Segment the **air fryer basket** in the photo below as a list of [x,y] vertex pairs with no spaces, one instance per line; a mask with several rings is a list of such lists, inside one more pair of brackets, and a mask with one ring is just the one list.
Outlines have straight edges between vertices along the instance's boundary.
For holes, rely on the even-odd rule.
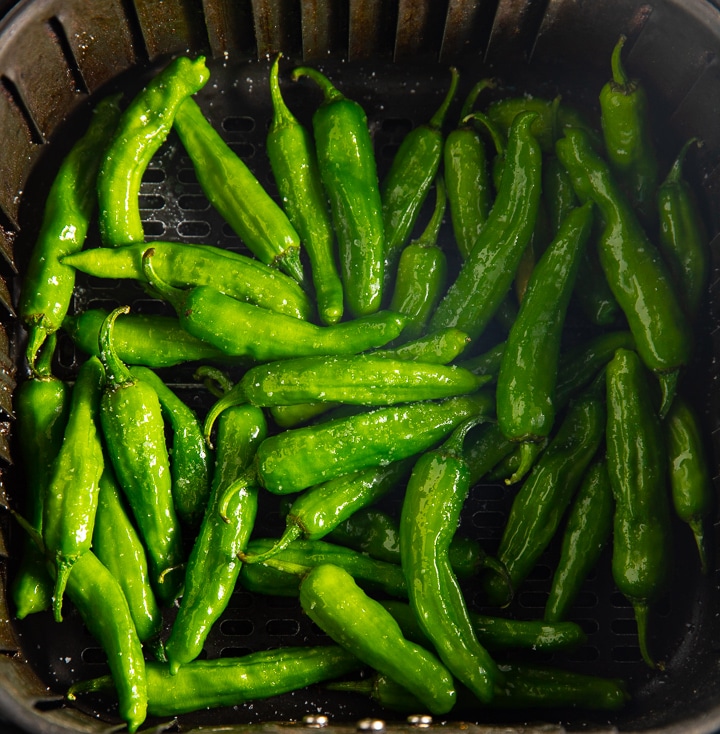
[[[592,111],[607,75],[610,52],[621,32],[628,36],[627,66],[648,87],[666,156],[691,135],[703,138],[704,146],[691,154],[689,170],[714,237],[720,224],[720,11],[707,0],[402,0],[307,1],[269,0],[23,0],[13,5],[0,24],[0,246],[2,252],[0,288],[0,450],[3,490],[7,503],[14,507],[22,493],[21,471],[14,463],[12,389],[23,375],[22,340],[13,307],[53,173],[80,130],[93,101],[111,89],[133,93],[170,58],[180,54],[206,54],[212,79],[197,99],[216,127],[273,192],[264,146],[270,104],[267,83],[269,60],[282,49],[288,68],[300,61],[320,65],[349,95],[366,106],[383,173],[405,131],[428,118],[446,89],[449,64],[460,69],[461,93],[482,76],[497,76],[510,89],[562,96]],[[568,711],[490,713],[462,726],[451,719],[444,728],[489,732],[615,731],[708,732],[720,730],[720,594],[716,572],[702,579],[690,539],[678,530],[673,586],[652,617],[650,643],[667,667],[651,672],[640,659],[632,608],[613,587],[606,559],[587,582],[571,616],[588,632],[588,643],[574,654],[542,658],[582,672],[619,676],[628,679],[634,699],[625,711],[610,715]],[[69,683],[106,672],[103,650],[70,610],[61,626],[43,613],[18,622],[6,597],[7,584],[14,571],[20,531],[5,512],[0,519],[0,715],[23,730],[42,733],[105,732],[123,727],[110,702],[88,698],[71,706],[62,699]],[[324,692],[320,687],[251,705],[187,715],[175,721],[147,721],[144,731],[215,732],[317,728],[319,714],[328,716],[330,730],[380,727],[409,730],[412,724],[389,716],[364,699]],[[207,242],[242,251],[243,245],[211,209],[176,138],[172,135],[153,161],[142,186],[141,205],[147,238]],[[209,658],[292,644],[322,644],[329,640],[301,614],[296,601],[255,596],[239,588],[205,647]],[[720,347],[717,335],[719,291],[715,281],[698,337],[698,356],[689,381],[702,411],[716,472],[720,462],[720,402],[715,395]],[[498,484],[475,487],[468,501],[461,530],[480,539],[490,551],[499,539],[509,496]],[[82,280],[73,309],[129,303],[139,312],[163,309],[138,287]],[[556,549],[551,549],[510,609],[520,619],[540,616]],[[179,367],[162,374],[202,414],[210,399],[193,383],[191,369]],[[289,105],[307,122],[318,98],[308,86],[283,80]],[[278,509],[269,498],[257,533],[277,535],[281,523]],[[72,376],[78,358],[67,338],[60,343],[58,374]],[[482,598],[468,589],[468,601],[482,610]]]

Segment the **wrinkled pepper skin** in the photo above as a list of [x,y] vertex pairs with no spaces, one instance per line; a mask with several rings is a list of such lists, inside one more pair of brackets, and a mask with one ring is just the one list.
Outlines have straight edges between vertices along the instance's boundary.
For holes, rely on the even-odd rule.
[[181,56],[172,61],[149,81],[124,110],[102,159],[98,176],[98,206],[100,230],[103,243],[109,247],[144,241],[145,237],[139,209],[139,195],[142,178],[150,161],[170,133],[175,114],[184,101],[203,87],[210,77],[203,55],[194,60]]
[[120,116],[119,97],[114,95],[101,100],[94,108],[91,121],[85,133],[69,152],[60,166],[46,199],[41,227],[31,253],[24,278],[18,313],[28,330],[27,358],[32,370],[39,350],[47,337],[59,329],[68,311],[75,285],[75,271],[61,260],[64,256],[82,250],[97,203],[97,178],[100,161]]
[[303,579],[300,588],[300,603],[307,615],[336,642],[372,668],[386,674],[422,700],[431,712],[437,714],[447,713],[454,705],[456,697],[452,676],[434,656],[423,648],[407,640],[391,615],[381,605],[366,594],[346,571],[329,563],[314,567]]
[[343,284],[347,309],[351,317],[355,318],[375,313],[382,305],[385,271],[385,240],[381,196],[373,146],[365,112],[359,103],[349,99],[333,86],[329,79],[313,68],[297,67],[292,74],[294,81],[306,76],[319,86],[323,94],[323,101],[313,115],[313,131],[321,178],[328,198],[339,250],[340,273]]
[[633,351],[619,349],[607,369],[607,402],[608,410],[606,435],[608,471],[616,507],[613,526],[612,572],[616,586],[632,603],[637,621],[639,645],[643,658],[650,667],[656,667],[647,646],[647,624],[650,605],[663,593],[672,564],[671,554],[670,499],[668,483],[667,452],[661,424],[658,417],[649,376],[637,354]]

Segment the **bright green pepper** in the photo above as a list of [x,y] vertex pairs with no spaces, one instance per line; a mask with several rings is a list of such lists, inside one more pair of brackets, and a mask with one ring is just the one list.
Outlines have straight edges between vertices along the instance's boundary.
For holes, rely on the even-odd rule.
[[381,308],[385,267],[385,242],[382,211],[382,202],[372,141],[365,112],[359,103],[347,98],[319,71],[308,67],[298,67],[292,73],[293,80],[308,77],[320,87],[324,99],[313,115],[313,129],[320,173],[329,202],[339,250],[340,272],[343,283],[347,308],[353,318],[371,314]]
[[172,61],[139,92],[123,112],[101,162],[98,178],[99,222],[102,240],[106,245],[115,246],[144,241],[145,237],[139,209],[139,195],[142,178],[151,159],[169,135],[177,110],[188,97],[201,89],[210,78],[203,55],[194,60],[181,56]]

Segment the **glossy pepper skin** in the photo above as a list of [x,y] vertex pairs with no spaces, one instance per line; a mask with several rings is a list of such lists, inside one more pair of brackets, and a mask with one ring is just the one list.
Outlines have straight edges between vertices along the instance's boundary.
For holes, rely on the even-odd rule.
[[57,173],[46,199],[41,227],[31,253],[25,274],[19,307],[20,317],[28,329],[27,359],[32,369],[39,349],[47,337],[60,328],[70,305],[75,283],[75,271],[62,262],[62,256],[79,251],[83,246],[97,202],[97,177],[100,160],[120,116],[119,96],[110,96],[95,104],[90,123],[85,133],[65,157]]
[[599,460],[589,467],[571,507],[564,531],[560,555],[553,577],[545,608],[544,619],[549,622],[558,622],[565,619],[587,575],[596,565],[612,534],[614,502],[605,460]]
[[607,404],[608,408],[606,438],[608,470],[616,507],[613,526],[612,572],[616,586],[632,603],[637,621],[639,645],[643,658],[650,667],[656,667],[647,647],[647,624],[649,607],[663,592],[672,563],[671,558],[670,500],[668,484],[667,454],[661,424],[657,414],[648,375],[638,355],[634,351],[619,349],[607,367]]
[[99,482],[104,466],[103,445],[98,421],[101,396],[105,380],[104,368],[99,359],[92,357],[81,366],[72,390],[69,411],[61,446],[53,464],[51,476],[46,487],[43,508],[42,536],[46,554],[54,566],[56,578],[53,600],[53,610],[56,621],[60,621],[63,595],[73,564],[91,549],[94,522],[97,509]]
[[127,510],[119,487],[108,462],[101,476],[97,510],[93,535],[93,550],[98,559],[114,577],[122,589],[140,641],[157,645],[157,639],[162,628],[162,615],[151,584],[146,552]]
[[696,542],[702,573],[708,573],[709,565],[705,536],[705,524],[712,511],[714,504],[714,493],[712,487],[711,472],[704,443],[704,434],[696,411],[683,397],[678,397],[671,408],[664,422],[664,427],[669,463],[669,476],[673,506],[678,517],[690,527]]
[[507,151],[506,173],[490,214],[470,255],[463,265],[458,276],[439,304],[429,324],[430,330],[451,326],[459,328],[473,338],[480,335],[507,294],[522,254],[532,235],[539,205],[541,189],[541,150],[530,131],[535,113],[522,113],[516,118],[510,130]]
[[[240,705],[301,689],[313,684],[343,676],[358,669],[360,664],[356,657],[338,646],[327,645],[314,647],[291,647],[247,654],[243,657],[192,661],[173,676],[165,665],[149,661],[146,666],[147,680],[147,711],[151,716],[170,717],[210,708]],[[79,694],[111,690],[114,682],[107,676],[73,685],[67,696],[73,701]]]
[[312,135],[297,119],[287,106],[282,96],[279,81],[279,64],[282,54],[278,54],[271,67],[269,80],[273,114],[266,141],[266,148],[275,181],[286,213],[299,234],[309,258],[319,315],[324,324],[331,325],[341,320],[344,311],[343,288],[336,261],[335,236],[327,200],[323,187]]
[[666,268],[657,249],[649,240],[631,206],[623,195],[606,162],[593,149],[589,139],[581,130],[568,128],[556,145],[557,155],[570,174],[580,201],[593,200],[605,224],[598,242],[601,263],[609,284],[625,315],[638,352],[646,366],[658,375],[663,392],[662,415],[669,407],[675,392],[679,371],[689,360],[692,348],[692,334]]
[[305,282],[300,255],[300,237],[281,208],[267,192],[251,170],[227,144],[205,116],[198,104],[192,99],[187,99],[179,108],[173,122],[173,126],[192,162],[200,186],[213,206],[259,260],[267,265],[279,268],[300,283]]
[[172,61],[152,79],[134,98],[123,112],[101,162],[98,181],[99,222],[103,244],[117,246],[145,240],[139,208],[139,195],[141,180],[150,161],[170,133],[174,117],[184,100],[201,89],[210,78],[203,55],[193,60],[183,56]]
[[613,50],[611,60],[612,78],[601,89],[599,97],[601,124],[606,153],[611,166],[620,183],[644,220],[649,222],[655,213],[655,199],[657,186],[659,182],[659,160],[652,136],[650,113],[645,88],[636,80],[630,79],[622,62],[622,52],[627,38],[621,35]]
[[445,186],[442,176],[438,175],[435,180],[436,190],[436,204],[431,218],[422,234],[403,248],[396,264],[395,282],[389,309],[403,314],[409,319],[403,331],[402,341],[408,341],[419,338],[424,334],[435,306],[444,293],[447,279],[447,258],[442,248],[438,246],[438,235],[443,220],[446,204]]
[[[51,478],[52,466],[62,444],[70,404],[71,386],[52,374],[52,360],[55,349],[56,336],[50,335],[41,349],[35,364],[35,372],[19,385],[14,394],[14,406],[19,455],[22,462],[25,489],[23,511],[25,518],[38,533],[42,531],[43,511],[46,489]],[[17,618],[22,619],[29,614],[47,609],[52,603],[52,581],[47,571],[43,554],[30,537],[24,537],[21,561],[11,585],[11,594]]]
[[381,605],[366,594],[346,571],[329,563],[314,567],[303,579],[300,588],[300,604],[308,616],[336,642],[372,668],[386,674],[423,701],[431,712],[437,714],[448,713],[455,703],[456,696],[452,675],[431,653],[406,639],[394,619]]
[[[116,324],[113,335],[115,349],[120,359],[127,364],[138,364],[153,368],[170,367],[187,362],[224,358],[223,353],[215,347],[188,334],[181,326],[177,318],[162,315],[133,313],[128,315]],[[65,316],[63,328],[77,346],[88,355],[99,356],[99,338],[100,329],[109,312],[105,309],[96,308],[86,310],[78,314]]]
[[471,121],[466,120],[480,92],[492,84],[491,80],[483,79],[473,86],[463,104],[460,114],[460,124],[446,135],[443,152],[443,174],[447,191],[447,197],[454,237],[463,260],[468,257],[490,212],[494,195],[493,185],[489,174],[488,157],[484,143]]
[[228,605],[242,564],[237,555],[245,549],[257,515],[258,495],[257,487],[251,486],[236,494],[226,510],[226,520],[221,517],[218,504],[223,491],[238,478],[251,462],[257,447],[267,434],[267,426],[262,410],[248,406],[237,406],[226,411],[219,420],[216,442],[217,449],[211,494],[201,527],[188,558],[182,599],[165,647],[171,674],[176,674],[180,669],[198,657],[213,625]]
[[[600,384],[596,381],[570,405],[557,433],[535,464],[514,498],[499,547],[497,557],[505,565],[513,587],[515,591],[534,567],[540,556],[554,536],[587,467],[593,458],[602,440],[606,423],[606,410]],[[507,583],[495,576],[488,578],[485,588],[490,604],[504,604],[509,601]]]
[[146,382],[133,377],[126,365],[119,360],[113,348],[112,334],[114,322],[118,316],[129,311],[128,307],[120,307],[109,314],[100,332],[100,352],[106,375],[106,384],[100,403],[100,420],[107,450],[119,483],[128,502],[147,550],[153,584],[161,604],[169,602],[178,594],[181,581],[179,571],[184,559],[181,538],[181,530],[172,499],[172,482],[162,409],[156,391]]
[[668,263],[690,318],[696,318],[705,297],[710,273],[709,236],[692,187],[684,176],[683,167],[689,148],[698,142],[692,138],[682,148],[665,179],[659,185],[657,191],[657,206],[659,219],[658,242],[662,253]]
[[[210,285],[235,299],[308,321],[312,316],[313,308],[308,297],[295,280],[276,269],[250,257],[213,246],[161,241],[155,241],[153,263],[158,276],[173,286],[182,288],[198,285]],[[114,279],[133,279],[141,282],[146,281],[142,266],[142,257],[148,245],[137,243],[116,249],[96,248],[85,250],[65,257],[62,262],[94,277]]]
[[366,317],[324,327],[238,301],[209,286],[199,286],[185,290],[176,289],[163,283],[152,270],[153,249],[149,247],[144,256],[145,268],[151,284],[175,309],[182,327],[193,336],[214,346],[228,356],[249,357],[260,362],[303,356],[335,354],[351,354],[387,344],[401,333],[405,320],[403,316],[387,311],[381,311]]
[[346,307],[351,317],[355,318],[375,313],[381,307],[385,272],[385,242],[381,196],[372,141],[365,112],[359,103],[347,98],[320,72],[310,67],[297,67],[292,74],[294,81],[307,76],[321,88],[323,101],[313,115],[313,132],[321,178],[328,198],[339,250],[340,273],[344,288]]
[[469,470],[462,457],[462,446],[465,435],[474,422],[463,422],[442,446],[426,453],[416,463],[405,491],[400,521],[401,566],[406,579],[410,604],[424,632],[432,642],[440,658],[456,678],[466,685],[483,701],[492,701],[496,685],[502,684],[502,676],[494,660],[478,640],[468,616],[468,611],[456,577],[450,565],[448,550],[459,521],[460,514],[470,486]]
[[210,493],[211,474],[210,457],[201,424],[196,413],[151,369],[141,366],[133,366],[129,371],[132,376],[150,385],[157,394],[164,417],[171,430],[171,450],[170,467],[172,479],[172,495],[177,514],[180,520],[190,527],[197,527],[202,519]]
[[534,268],[518,316],[509,333],[500,366],[496,390],[498,423],[507,438],[520,442],[537,442],[548,437],[555,422],[555,386],[565,317],[574,285],[580,258],[589,236],[593,221],[593,205],[588,203],[568,214],[555,238]]
[[443,155],[444,137],[442,129],[448,108],[453,100],[460,76],[455,67],[450,68],[451,79],[448,89],[439,107],[427,122],[413,128],[403,139],[381,184],[382,211],[385,240],[385,285],[387,289],[392,287],[399,258],[412,233],[422,207],[439,170]]
[[378,409],[345,418],[336,419],[320,425],[289,430],[270,437],[261,444],[256,457],[256,469],[261,485],[273,493],[284,494],[296,492],[345,473],[409,457],[429,448],[447,435],[461,422],[469,417],[492,415],[493,394],[480,391],[472,395],[456,397],[437,402],[429,401]]

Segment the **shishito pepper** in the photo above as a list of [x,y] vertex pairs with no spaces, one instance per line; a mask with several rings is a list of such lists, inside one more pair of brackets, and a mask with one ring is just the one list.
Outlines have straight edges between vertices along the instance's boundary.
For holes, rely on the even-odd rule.
[[238,155],[231,149],[205,116],[202,110],[193,99],[187,99],[178,109],[173,124],[193,164],[198,181],[210,202],[258,259],[268,265],[279,268],[302,284],[304,280],[300,251],[300,237],[284,212]]
[[142,178],[150,161],[170,133],[175,114],[185,100],[204,86],[210,76],[203,56],[193,59],[182,56],[172,61],[151,79],[124,110],[102,159],[98,176],[99,224],[104,245],[116,246],[143,241],[145,237],[139,209],[139,195]]
[[401,565],[406,579],[410,603],[423,630],[434,646],[440,658],[456,678],[467,686],[483,701],[492,701],[496,686],[502,684],[503,678],[494,660],[478,640],[469,618],[466,604],[456,576],[452,570],[449,558],[449,546],[458,524],[461,511],[470,487],[470,470],[462,456],[462,446],[466,433],[476,421],[472,419],[461,424],[441,447],[426,453],[416,462],[404,495],[400,524]]
[[129,504],[147,549],[153,584],[162,603],[172,601],[180,589],[181,578],[178,572],[184,559],[180,526],[172,499],[172,482],[162,409],[156,391],[146,382],[135,378],[117,356],[112,345],[112,330],[117,316],[129,311],[129,307],[121,307],[110,312],[100,332],[100,352],[106,375],[105,389],[100,402],[100,422],[110,458],[120,485]]
[[598,243],[601,263],[609,284],[625,315],[638,352],[646,366],[658,375],[663,393],[661,414],[666,413],[675,393],[680,370],[690,359],[692,347],[692,334],[667,270],[656,247],[649,239],[628,201],[622,193],[607,163],[593,148],[591,141],[583,131],[575,128],[567,128],[563,137],[556,144],[557,155],[571,176],[580,201],[592,200],[596,204],[604,224]]
[[671,536],[667,457],[662,427],[656,410],[654,397],[647,372],[635,351],[619,349],[607,367],[607,428],[606,432],[608,472],[616,507],[614,517],[612,567],[613,577],[618,588],[632,603],[637,621],[640,650],[643,658],[650,667],[656,667],[647,647],[647,624],[650,605],[663,593],[671,566]]
[[279,61],[283,54],[277,54],[270,71],[270,90],[273,107],[273,115],[266,141],[267,154],[284,208],[291,222],[298,232],[309,258],[320,318],[327,326],[336,323],[342,318],[344,308],[343,297],[343,288],[336,261],[334,233],[326,196],[323,188],[312,136],[287,107],[281,93],[279,81]]
[[365,112],[360,104],[344,96],[321,72],[309,67],[298,67],[292,72],[293,79],[308,77],[320,87],[324,99],[313,115],[313,129],[320,173],[329,202],[339,250],[340,272],[343,283],[347,308],[352,317],[366,316],[377,311],[381,307],[385,267],[385,243],[381,197],[373,146]]
[[433,714],[447,713],[455,703],[456,695],[452,676],[434,655],[404,637],[397,623],[381,604],[368,596],[345,570],[330,564],[323,564],[312,569],[303,579],[300,586],[300,602],[305,613],[336,642],[374,669],[386,674],[421,699]]
[[83,247],[97,200],[97,176],[102,156],[120,116],[119,96],[111,96],[102,100],[94,107],[91,121],[85,133],[66,156],[61,165],[46,198],[42,223],[25,272],[19,307],[20,316],[28,329],[27,359],[32,369],[39,349],[48,335],[59,329],[68,310],[75,284],[75,271],[61,261],[63,256],[78,251]]

